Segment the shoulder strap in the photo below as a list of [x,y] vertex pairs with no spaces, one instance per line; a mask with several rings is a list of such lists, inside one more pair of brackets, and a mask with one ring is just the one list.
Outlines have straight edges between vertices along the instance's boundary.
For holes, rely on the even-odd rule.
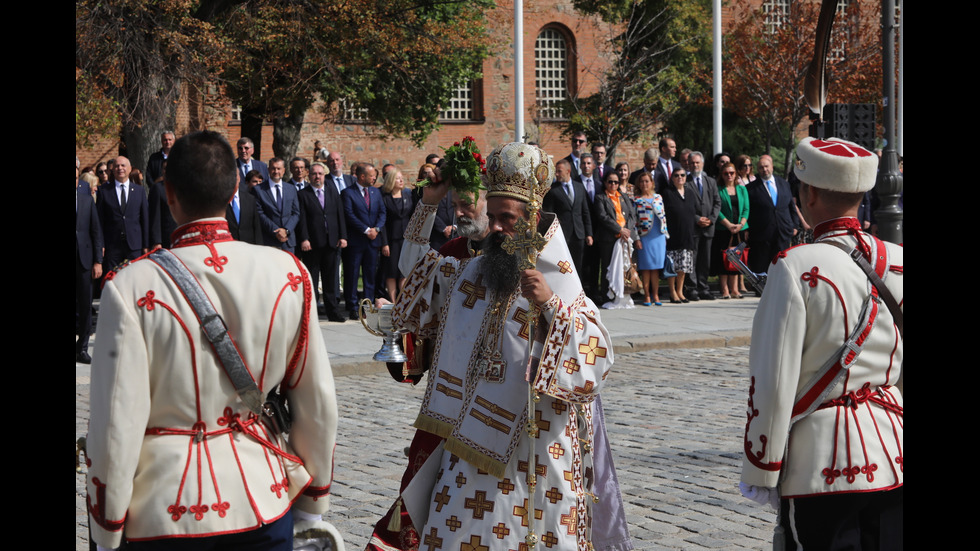
[[219,363],[229,377],[243,403],[255,414],[261,415],[264,399],[253,378],[245,367],[244,361],[227,329],[226,324],[216,310],[203,288],[182,262],[169,250],[161,248],[151,254],[149,258],[162,268],[178,286],[188,303],[192,307],[204,333],[215,352]]
[[[884,283],[881,277],[864,257],[862,253],[856,248],[852,248],[839,242],[831,241],[821,241],[821,243],[832,245],[840,249],[849,255],[852,260],[860,267],[877,290],[879,295],[883,300],[891,313],[900,333],[903,338],[903,312],[894,296]],[[885,244],[878,239],[874,238],[879,249],[885,251]]]

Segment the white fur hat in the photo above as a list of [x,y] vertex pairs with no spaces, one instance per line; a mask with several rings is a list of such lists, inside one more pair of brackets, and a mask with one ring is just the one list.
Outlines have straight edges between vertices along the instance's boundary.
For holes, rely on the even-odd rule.
[[873,188],[876,180],[878,163],[878,156],[855,143],[835,138],[823,140],[806,137],[797,145],[794,172],[801,181],[818,188],[843,192],[864,192]]

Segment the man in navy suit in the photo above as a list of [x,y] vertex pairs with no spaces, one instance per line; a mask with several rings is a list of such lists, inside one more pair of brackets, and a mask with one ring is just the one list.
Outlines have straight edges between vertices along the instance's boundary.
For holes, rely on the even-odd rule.
[[285,163],[283,159],[274,158],[269,161],[269,179],[254,188],[260,220],[263,230],[263,243],[268,246],[276,247],[291,253],[295,252],[296,242],[296,229],[299,223],[300,211],[296,188],[282,180],[285,173]]
[[239,185],[226,209],[225,217],[228,223],[230,231],[234,239],[257,245],[263,244],[263,230],[258,212],[256,197],[251,191],[249,184],[239,178]]
[[254,144],[250,138],[246,137],[241,137],[237,143],[237,147],[238,157],[236,161],[236,165],[239,173],[240,182],[245,182],[245,176],[252,170],[256,170],[261,173],[264,181],[269,181],[269,170],[267,165],[258,159],[253,159],[254,149]]
[[579,278],[584,281],[582,269],[585,246],[593,245],[593,236],[588,194],[580,181],[571,179],[573,169],[569,161],[563,159],[556,164],[555,174],[556,178],[551,188],[545,196],[542,205],[543,210],[556,214],[561,226]]
[[346,188],[342,194],[348,237],[348,246],[344,252],[344,286],[346,297],[346,306],[352,320],[357,318],[357,276],[361,273],[364,289],[364,297],[373,301],[375,282],[379,252],[383,242],[382,233],[386,217],[386,213],[381,194],[373,185],[377,177],[377,172],[373,165],[363,162],[356,170],[357,181],[356,185]]
[[96,208],[88,184],[83,182],[79,186],[79,162],[76,156],[76,263],[75,280],[76,302],[76,362],[91,364],[91,358],[87,351],[92,325],[92,281],[102,276],[103,238]]
[[[332,321],[342,322],[346,319],[341,313],[333,291],[336,285],[338,251],[347,247],[347,227],[341,198],[335,187],[325,184],[326,167],[323,163],[315,162],[309,172],[310,184],[298,193],[302,220],[297,231],[301,252],[301,258],[308,268],[318,304],[318,311]],[[321,295],[318,284],[322,275],[323,285],[323,305],[320,307]]]
[[148,199],[143,187],[130,182],[131,164],[127,158],[120,156],[115,161],[112,180],[100,186],[97,209],[102,227],[105,245],[104,262],[109,269],[113,269],[126,260],[133,260],[149,251],[149,228]]
[[799,220],[793,200],[789,184],[783,179],[773,174],[773,161],[769,155],[762,155],[758,163],[759,172],[758,178],[746,186],[750,205],[748,225],[749,265],[751,270],[758,273],[767,272],[771,261],[777,253],[789,247],[792,238],[796,233]]

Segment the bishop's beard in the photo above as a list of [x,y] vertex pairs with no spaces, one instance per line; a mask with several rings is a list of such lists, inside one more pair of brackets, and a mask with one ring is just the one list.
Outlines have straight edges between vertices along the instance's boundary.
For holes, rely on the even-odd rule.
[[487,247],[483,250],[480,272],[484,277],[485,285],[491,290],[503,295],[509,295],[516,290],[520,281],[520,276],[517,257],[504,251],[501,246],[505,237],[504,233],[492,233],[487,238]]

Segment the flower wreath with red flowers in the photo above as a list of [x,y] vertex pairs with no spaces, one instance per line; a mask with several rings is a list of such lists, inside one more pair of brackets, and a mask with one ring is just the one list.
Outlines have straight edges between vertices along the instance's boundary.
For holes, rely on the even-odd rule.
[[[443,148],[445,163],[442,173],[444,178],[449,178],[454,191],[464,197],[469,197],[473,204],[477,201],[480,190],[487,189],[483,186],[482,175],[486,173],[485,161],[480,152],[473,137],[467,136],[460,142],[455,142],[450,148]],[[417,187],[422,187],[430,183],[427,179],[416,184]]]

